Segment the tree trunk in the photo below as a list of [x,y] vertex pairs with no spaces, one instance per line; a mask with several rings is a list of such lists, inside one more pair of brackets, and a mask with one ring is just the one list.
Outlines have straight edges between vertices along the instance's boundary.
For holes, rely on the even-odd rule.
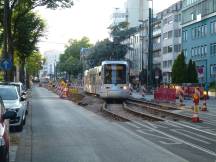
[[9,10],[8,13],[8,54],[11,59],[12,65],[12,67],[10,71],[9,72],[9,79],[10,81],[14,81],[15,68],[14,61],[14,48],[13,44],[12,29],[11,24],[13,23],[11,22],[12,16],[12,10]]
[[19,79],[20,77],[20,83],[21,81],[24,85],[25,83],[25,59],[22,59],[20,62],[20,75]]

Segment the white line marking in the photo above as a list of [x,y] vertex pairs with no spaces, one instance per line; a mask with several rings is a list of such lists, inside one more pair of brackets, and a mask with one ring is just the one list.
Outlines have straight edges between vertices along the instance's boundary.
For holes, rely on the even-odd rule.
[[191,136],[178,131],[174,129],[172,129],[170,130],[176,133],[189,138],[193,140],[194,140],[205,143],[206,144],[211,144],[209,142],[196,138]]
[[208,134],[214,136],[216,136],[216,134],[214,133],[208,132],[205,130],[198,129],[194,127],[186,125],[181,123],[176,123],[178,122],[175,123],[171,121],[168,121],[173,123],[179,125],[181,125],[181,126],[189,128],[194,130]]
[[142,128],[138,126],[133,123],[129,122],[125,123],[129,125],[132,127],[137,128],[135,129],[140,129]]
[[184,129],[182,129],[178,131],[182,131],[195,135],[193,136],[197,136],[201,138],[206,139],[213,142],[216,142],[216,138],[215,140],[204,136],[199,134],[188,131]]
[[182,128],[182,127],[175,124],[173,124],[169,122],[165,121],[164,124],[172,126],[176,128]]
[[167,126],[159,125],[160,124],[157,125],[153,123],[148,122],[150,121],[145,121],[145,123],[151,126],[156,129],[159,127],[164,128],[169,128]]
[[[189,142],[185,142],[187,141],[181,139],[168,134],[159,130],[157,130],[153,128],[149,127],[149,130],[150,129],[154,130],[154,131],[162,134],[166,136],[174,139],[185,144],[189,146],[197,149],[211,155],[216,157],[216,153],[212,151],[201,147]],[[149,126],[146,126],[142,124],[135,121],[132,121],[135,123],[142,126],[147,127]]]
[[[160,138],[161,139],[165,139],[173,142],[171,143],[173,144],[183,144],[174,140],[176,139],[164,137],[153,134],[147,133],[142,130],[138,130],[136,131],[142,134],[147,135],[148,135],[152,137]],[[162,141],[161,141],[159,142],[163,142],[167,144],[169,143]]]

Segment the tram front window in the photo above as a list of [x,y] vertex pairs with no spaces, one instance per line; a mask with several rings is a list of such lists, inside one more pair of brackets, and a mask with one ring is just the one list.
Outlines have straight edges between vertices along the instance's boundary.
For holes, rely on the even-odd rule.
[[126,65],[118,64],[113,65],[111,64],[107,64],[106,66],[105,64],[104,71],[104,84],[126,84]]

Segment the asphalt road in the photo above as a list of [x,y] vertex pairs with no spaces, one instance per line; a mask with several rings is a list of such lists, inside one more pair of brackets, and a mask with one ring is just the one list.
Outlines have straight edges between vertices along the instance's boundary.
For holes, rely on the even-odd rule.
[[76,105],[70,101],[59,99],[58,96],[41,87],[34,87],[32,93],[32,112],[31,140],[32,138],[31,147],[31,161],[34,162],[159,162],[182,162],[187,161],[179,156],[148,140],[139,135],[131,129],[129,129],[124,125],[127,123],[117,122],[113,122],[103,118],[95,114]]

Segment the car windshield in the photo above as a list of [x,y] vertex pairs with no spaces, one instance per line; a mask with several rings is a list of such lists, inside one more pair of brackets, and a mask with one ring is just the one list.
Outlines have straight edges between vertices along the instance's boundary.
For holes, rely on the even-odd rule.
[[104,84],[125,84],[126,82],[126,65],[120,64],[111,65],[113,64],[107,64],[106,66],[105,64],[104,74],[105,78],[104,79]]
[[14,100],[18,99],[17,93],[15,89],[16,88],[12,88],[0,87],[0,96],[1,96],[3,100]]

